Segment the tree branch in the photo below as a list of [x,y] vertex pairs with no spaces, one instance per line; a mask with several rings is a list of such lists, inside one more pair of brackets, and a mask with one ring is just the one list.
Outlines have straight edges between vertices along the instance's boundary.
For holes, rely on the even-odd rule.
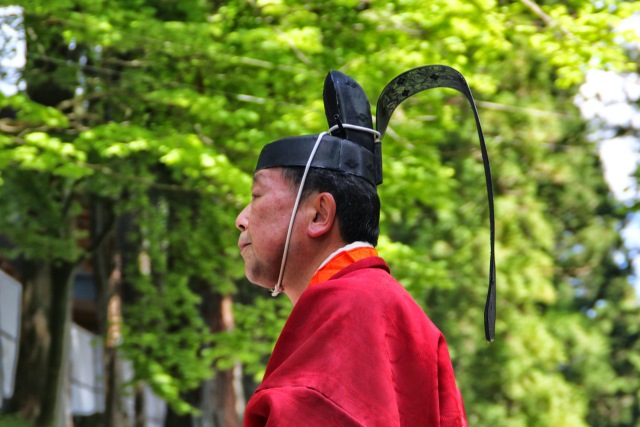
[[546,26],[558,28],[565,36],[573,37],[573,35],[550,16],[544,12],[540,6],[533,0],[520,0],[522,4],[523,4],[531,11],[543,21]]

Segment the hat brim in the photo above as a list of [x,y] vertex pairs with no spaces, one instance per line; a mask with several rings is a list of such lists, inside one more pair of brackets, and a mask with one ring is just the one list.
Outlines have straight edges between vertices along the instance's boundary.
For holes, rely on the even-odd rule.
[[[310,167],[339,171],[361,177],[376,186],[375,169],[375,158],[374,153],[358,144],[348,140],[325,134],[320,142]],[[302,136],[288,137],[274,141],[263,148],[257,163],[256,172],[263,169],[278,167],[305,167],[319,135],[304,135]]]

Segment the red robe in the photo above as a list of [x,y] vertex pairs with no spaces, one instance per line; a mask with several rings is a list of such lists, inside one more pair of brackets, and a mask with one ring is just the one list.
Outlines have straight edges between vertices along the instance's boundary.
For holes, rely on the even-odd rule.
[[457,387],[445,339],[401,285],[390,276],[388,265],[379,257],[369,257],[350,265],[325,282],[307,289],[296,304],[281,333],[267,367],[263,381],[250,400],[245,412],[244,427],[271,426],[311,427],[316,426],[466,426],[463,404]]

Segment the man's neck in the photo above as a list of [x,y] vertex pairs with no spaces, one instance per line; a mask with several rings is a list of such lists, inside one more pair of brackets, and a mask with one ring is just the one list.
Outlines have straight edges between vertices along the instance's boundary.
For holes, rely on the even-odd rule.
[[313,261],[306,264],[307,268],[305,269],[304,274],[291,274],[291,276],[295,276],[295,280],[291,280],[284,288],[284,292],[290,299],[295,306],[300,297],[306,290],[318,272],[335,258],[341,254],[359,248],[375,248],[371,244],[364,242],[355,242],[347,244],[341,242],[342,246],[337,247],[332,251],[328,248],[322,252],[324,256],[318,252]]
[[285,268],[285,277],[283,281],[284,292],[289,298],[294,306],[302,294],[307,288],[313,276],[320,267],[331,255],[336,253],[346,245],[341,241],[327,246],[318,248],[306,254],[297,254],[296,261],[293,265],[299,266],[299,268]]

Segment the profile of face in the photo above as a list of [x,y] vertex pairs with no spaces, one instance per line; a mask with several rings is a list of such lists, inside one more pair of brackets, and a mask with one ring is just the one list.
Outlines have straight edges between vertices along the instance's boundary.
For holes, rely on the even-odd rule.
[[235,225],[241,232],[238,243],[245,265],[245,274],[250,282],[268,288],[273,288],[277,282],[288,228],[296,196],[289,181],[284,178],[281,167],[259,170],[254,176],[251,201],[240,213],[236,219]]

